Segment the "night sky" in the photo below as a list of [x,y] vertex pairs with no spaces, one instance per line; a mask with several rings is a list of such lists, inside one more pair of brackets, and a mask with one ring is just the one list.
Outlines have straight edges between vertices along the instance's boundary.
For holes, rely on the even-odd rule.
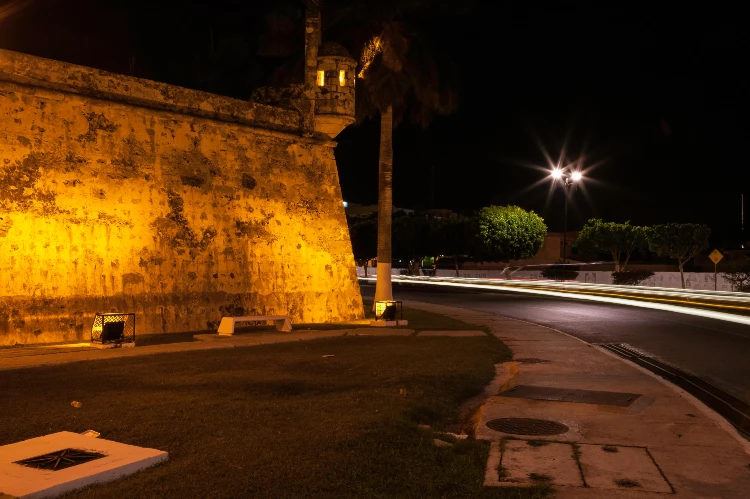
[[[556,160],[565,145],[567,161],[582,160],[586,176],[585,187],[572,196],[569,229],[577,229],[590,217],[644,224],[674,221],[706,223],[714,230],[713,244],[723,247],[735,245],[740,222],[740,193],[749,194],[750,101],[747,71],[750,41],[742,14],[706,4],[694,7],[642,7],[632,4],[593,6],[575,2],[557,2],[552,6],[532,6],[527,2],[474,1],[462,2],[460,11],[446,14],[436,10],[419,21],[422,30],[436,42],[441,54],[459,65],[461,108],[454,116],[437,118],[427,130],[403,123],[394,134],[394,205],[409,208],[449,208],[465,213],[489,204],[515,204],[542,214],[551,230],[561,230],[563,200],[559,191],[551,197],[545,179],[545,151]],[[0,21],[0,47],[246,99],[255,87],[288,79],[302,53],[301,10],[295,1],[185,0],[32,0],[26,7]],[[337,156],[344,198],[349,202],[375,203],[377,198],[377,162],[379,123],[375,120],[345,130],[338,138]]]

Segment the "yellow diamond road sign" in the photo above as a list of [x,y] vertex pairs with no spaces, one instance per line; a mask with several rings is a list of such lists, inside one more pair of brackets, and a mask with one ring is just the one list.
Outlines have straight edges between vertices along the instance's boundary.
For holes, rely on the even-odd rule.
[[709,254],[709,258],[716,264],[723,258],[723,255],[716,249],[715,249]]

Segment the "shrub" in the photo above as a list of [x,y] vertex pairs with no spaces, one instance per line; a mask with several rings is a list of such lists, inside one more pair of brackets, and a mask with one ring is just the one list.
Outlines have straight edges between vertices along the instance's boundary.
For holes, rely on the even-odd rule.
[[626,271],[612,272],[613,284],[618,285],[629,285],[636,286],[654,275],[654,272],[647,270],[628,270]]
[[735,291],[746,292],[750,292],[750,264],[745,263],[741,264],[735,264],[727,271],[721,273],[722,277],[733,285]]
[[569,265],[551,265],[544,268],[541,272],[542,276],[546,279],[563,281],[564,280],[575,280],[579,273],[579,266]]

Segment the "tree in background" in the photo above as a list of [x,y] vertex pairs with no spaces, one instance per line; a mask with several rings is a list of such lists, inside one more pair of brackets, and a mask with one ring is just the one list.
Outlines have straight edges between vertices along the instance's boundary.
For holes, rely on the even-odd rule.
[[750,264],[744,263],[732,265],[727,271],[721,273],[722,277],[728,281],[733,285],[735,291],[746,292],[750,291]]
[[604,222],[600,219],[589,219],[580,232],[576,242],[582,250],[593,250],[600,253],[609,253],[612,257],[615,267],[615,272],[624,271],[633,251],[646,246],[645,230],[643,227],[631,225],[629,221],[624,223]]
[[375,257],[377,253],[377,221],[373,218],[368,219],[350,221],[349,229],[353,253],[356,264],[364,266],[365,277],[367,277],[368,262]]
[[528,212],[517,206],[496,206],[492,205],[481,209],[478,215],[478,237],[483,247],[490,257],[502,260],[526,259],[535,256],[543,244],[547,229],[543,219],[532,211]]
[[658,225],[646,229],[646,236],[650,250],[660,256],[665,256],[677,260],[681,278],[682,288],[685,289],[684,264],[693,258],[699,253],[707,248],[711,230],[705,225],[686,223],[687,224],[671,223]]
[[461,215],[457,215],[434,221],[432,234],[433,238],[433,246],[436,254],[454,258],[453,259],[456,275],[459,278],[459,266],[458,262],[459,256],[463,256],[471,254],[476,246],[476,239],[477,229],[475,221],[471,218]]

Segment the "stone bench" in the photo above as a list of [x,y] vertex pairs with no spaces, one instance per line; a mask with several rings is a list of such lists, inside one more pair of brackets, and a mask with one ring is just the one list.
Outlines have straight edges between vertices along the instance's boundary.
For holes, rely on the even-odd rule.
[[292,331],[292,326],[288,316],[240,316],[238,317],[223,317],[217,331],[219,335],[233,335],[236,323],[241,322],[249,322],[272,321],[274,322],[277,330],[287,332]]

